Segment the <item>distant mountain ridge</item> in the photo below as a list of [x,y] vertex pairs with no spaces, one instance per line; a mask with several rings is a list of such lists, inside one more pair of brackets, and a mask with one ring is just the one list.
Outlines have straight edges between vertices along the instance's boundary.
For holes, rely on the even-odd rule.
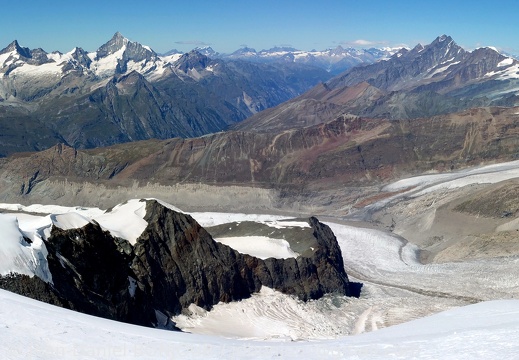
[[[512,108],[495,107],[472,109],[460,113],[410,120],[395,120],[364,118],[349,115],[321,124],[276,132],[228,131],[191,139],[152,140],[89,150],[77,150],[61,145],[42,152],[18,154],[0,160],[0,198],[3,202],[18,203],[49,203],[57,200],[68,205],[79,203],[91,206],[112,206],[114,199],[119,202],[136,193],[161,195],[171,202],[185,201],[182,185],[194,185],[196,190],[203,183],[220,203],[228,200],[218,192],[218,188],[244,188],[243,192],[261,190],[258,196],[244,204],[248,209],[269,207],[291,211],[294,206],[300,206],[314,215],[324,203],[326,210],[356,203],[356,197],[363,187],[374,187],[399,178],[429,171],[444,171],[487,163],[517,159],[519,142],[518,107]],[[192,206],[188,199],[182,206]],[[201,202],[205,205],[207,200],[202,196]],[[264,189],[271,189],[266,196]]]
[[[489,48],[466,51],[444,34],[425,46],[419,44],[414,49],[401,49],[388,59],[355,67],[310,89],[315,84],[331,76],[326,71],[294,62],[275,62],[267,64],[237,60],[212,59],[195,50],[185,54],[158,55],[148,47],[132,42],[117,33],[93,54],[77,48],[66,54],[44,52],[40,49],[29,50],[14,42],[0,52],[0,64],[3,74],[0,80],[0,124],[3,130],[0,139],[0,156],[22,151],[46,149],[58,142],[76,148],[89,148],[151,138],[194,137],[223,130],[232,125],[239,130],[276,132],[315,125],[351,116],[390,119],[415,119],[456,112],[479,106],[513,106],[518,103],[519,81],[518,61]],[[291,49],[276,49],[279,53]]]
[[398,47],[392,48],[381,48],[357,49],[349,47],[345,48],[340,45],[336,47],[320,51],[315,50],[307,51],[300,50],[290,47],[274,47],[270,49],[258,51],[252,48],[246,46],[228,54],[224,54],[214,51],[211,47],[197,48],[196,50],[211,58],[232,59],[237,59],[250,61],[260,63],[295,63],[309,65],[324,69],[332,74],[336,75],[354,66],[361,64],[369,64],[381,60],[387,59],[403,48]]
[[230,125],[264,109],[278,104],[302,93],[330,76],[325,70],[300,64],[264,64],[233,60],[211,59],[197,51],[181,54],[176,53],[160,56],[149,47],[129,40],[117,32],[109,41],[90,53],[78,47],[67,53],[47,53],[41,49],[32,50],[20,46],[16,40],[0,51],[0,125],[4,132],[0,142],[0,157],[14,152],[46,149],[59,141],[78,148],[86,148],[152,138],[192,137],[223,130]]
[[[490,106],[519,106],[519,61],[511,57],[502,54],[493,48],[487,47],[468,51],[457,45],[450,36],[442,35],[426,46],[419,44],[410,50],[402,49],[387,60],[352,68],[326,82],[315,87],[299,97],[254,116],[235,126],[239,130],[275,131],[328,121],[344,114],[394,119],[415,119],[462,111],[473,107]],[[297,119],[305,119],[304,123]]]

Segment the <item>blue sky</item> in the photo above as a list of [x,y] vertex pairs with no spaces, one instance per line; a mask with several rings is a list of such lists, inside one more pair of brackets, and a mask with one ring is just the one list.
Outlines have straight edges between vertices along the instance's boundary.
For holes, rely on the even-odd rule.
[[57,50],[66,52],[77,46],[91,52],[110,39],[117,30],[129,39],[149,46],[160,53],[173,49],[187,51],[197,46],[209,45],[219,52],[231,52],[245,45],[260,50],[282,45],[289,45],[302,50],[320,50],[339,45],[361,47],[406,45],[411,47],[419,43],[428,44],[439,35],[446,34],[452,36],[457,43],[467,49],[490,45],[515,54],[519,53],[519,1],[502,0],[498,1],[471,1],[369,0],[365,1],[335,0],[294,1],[290,0],[267,0],[177,1],[149,0],[145,1],[95,0],[76,2],[67,1],[17,0],[4,7],[0,24],[0,49],[16,38],[22,46],[33,48],[40,47],[49,52]]

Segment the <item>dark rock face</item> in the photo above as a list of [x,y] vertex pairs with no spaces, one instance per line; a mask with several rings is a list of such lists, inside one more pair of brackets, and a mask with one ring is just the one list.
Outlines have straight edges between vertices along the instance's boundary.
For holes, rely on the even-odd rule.
[[9,291],[41,301],[53,305],[69,308],[68,303],[58,297],[51,286],[36,276],[30,277],[26,275],[16,274],[12,274],[5,276],[0,276],[0,288]]
[[93,315],[141,325],[156,325],[156,311],[172,316],[178,314],[192,303],[207,309],[221,301],[228,302],[249,297],[264,285],[298,297],[303,300],[316,299],[327,293],[351,294],[339,246],[331,230],[314,218],[308,219],[318,244],[311,254],[285,260],[271,258],[264,260],[242,254],[213,240],[210,234],[188,215],[173,211],[154,201],[146,201],[146,215],[147,227],[133,246],[127,241],[113,237],[96,223],[90,223],[79,229],[62,230],[54,227],[46,243],[48,254],[47,260],[53,281],[52,286],[38,279],[18,275],[0,279],[0,287],[37,299]]
[[303,300],[316,299],[327,293],[334,292],[349,295],[348,279],[345,271],[339,246],[331,230],[313,217],[309,221],[319,245],[312,256],[287,259],[270,259],[263,260],[247,255],[241,254],[227,246],[214,241],[208,232],[188,215],[175,212],[166,208],[154,201],[148,201],[145,219],[149,225],[134,247],[135,257],[131,266],[139,281],[153,301],[153,305],[166,304],[166,313],[175,314],[192,303],[208,309],[220,301],[227,302],[245,298],[258,291],[264,285],[298,297]]
[[79,229],[64,230],[54,227],[46,244],[49,253],[48,258],[49,269],[53,276],[54,290],[67,304],[69,308],[82,312],[111,319],[145,325],[149,325],[153,319],[151,311],[142,300],[142,294],[136,290],[132,295],[130,283],[130,277],[134,277],[128,266],[132,253],[131,246],[124,240],[116,239],[111,236],[109,232],[103,231],[99,225],[90,223]]

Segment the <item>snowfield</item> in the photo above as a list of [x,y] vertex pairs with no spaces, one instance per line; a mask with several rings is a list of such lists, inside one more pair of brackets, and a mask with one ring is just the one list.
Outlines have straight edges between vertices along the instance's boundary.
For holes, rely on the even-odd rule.
[[129,241],[133,246],[137,239],[142,233],[144,231],[148,224],[143,218],[146,213],[145,209],[146,203],[135,199],[116,206],[110,211],[95,217],[94,218],[102,227],[110,232],[113,236],[120,237]]
[[370,333],[336,339],[307,342],[275,342],[227,339],[220,337],[180,333],[135,326],[94,317],[53,306],[0,290],[0,345],[3,359],[202,359],[267,359],[274,358],[297,359],[326,359],[331,358],[354,359],[487,359],[496,357],[512,359],[519,353],[519,300],[486,302],[452,310],[400,325]]

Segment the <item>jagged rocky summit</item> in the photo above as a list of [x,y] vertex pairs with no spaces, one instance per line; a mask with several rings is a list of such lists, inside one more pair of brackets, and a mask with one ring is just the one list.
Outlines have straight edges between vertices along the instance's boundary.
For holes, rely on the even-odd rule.
[[[228,302],[247,298],[265,286],[296,296],[302,300],[317,299],[328,293],[351,295],[348,278],[345,271],[340,248],[331,229],[313,217],[307,220],[315,240],[311,248],[295,258],[280,259],[272,258],[262,259],[239,252],[217,241],[189,215],[174,210],[156,200],[134,200],[132,204],[147,225],[137,239],[125,239],[118,237],[94,220],[87,221],[84,226],[77,228],[62,225],[73,222],[70,218],[56,218],[43,240],[45,249],[40,252],[47,255],[38,266],[46,268],[35,272],[36,276],[13,273],[0,277],[0,287],[23,295],[97,316],[141,325],[173,327],[168,321],[162,322],[193,304],[208,309],[220,302]],[[21,246],[31,246],[31,238],[20,239]]]

